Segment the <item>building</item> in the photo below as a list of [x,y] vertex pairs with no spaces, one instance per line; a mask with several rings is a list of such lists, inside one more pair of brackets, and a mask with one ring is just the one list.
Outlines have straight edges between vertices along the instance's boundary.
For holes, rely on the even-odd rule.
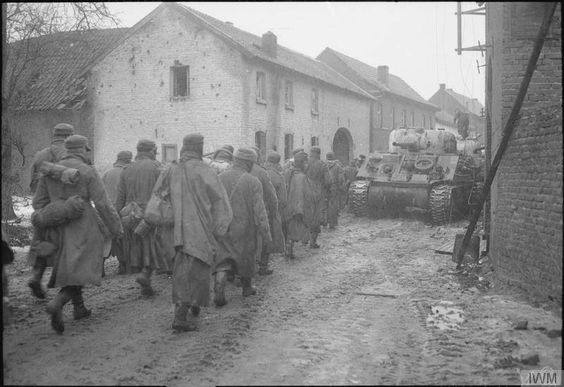
[[[280,46],[274,33],[268,32],[260,37],[238,29],[231,23],[218,20],[188,7],[174,3],[163,3],[131,28],[113,31],[104,48],[82,60],[71,74],[43,75],[56,83],[56,75],[65,80],[64,85],[49,93],[53,101],[50,106],[59,107],[55,101],[63,99],[61,95],[73,95],[63,107],[74,108],[70,116],[57,116],[57,120],[74,123],[91,139],[93,160],[100,171],[110,168],[119,150],[134,150],[137,139],[146,138],[156,141],[162,161],[167,162],[177,159],[183,136],[192,132],[200,132],[205,136],[204,152],[210,152],[227,143],[235,147],[257,145],[264,152],[268,149],[276,149],[286,158],[291,157],[292,148],[319,145],[324,154],[333,149],[343,162],[369,150],[370,107],[373,97],[324,63]],[[72,50],[77,45],[67,45],[64,52],[73,54],[57,56],[51,59],[63,68],[68,57],[80,56]],[[23,104],[18,112],[24,116],[37,113]],[[46,133],[53,123],[42,117],[35,121],[50,125],[40,125]],[[22,126],[17,129],[24,133],[39,129]]]
[[557,3],[523,2],[486,2],[487,84],[486,106],[491,110],[491,133],[488,146],[493,156],[500,143],[503,129],[514,103],[545,14],[550,7],[557,6],[547,36],[520,111],[520,118],[510,139],[491,189],[490,236],[489,254],[495,266],[497,276],[499,280],[519,287],[538,300],[553,300],[562,301],[562,264],[563,260],[562,207],[563,198],[562,77],[561,5]]
[[456,92],[450,88],[446,88],[446,84],[441,83],[438,90],[428,101],[437,106],[441,109],[435,116],[438,128],[444,128],[458,135],[457,127],[454,121],[455,116],[457,111],[468,114],[469,118],[469,137],[473,138],[477,137],[480,142],[484,145],[485,113],[484,106],[475,98],[470,98]]
[[435,128],[435,113],[440,109],[423,98],[401,78],[390,73],[388,66],[383,65],[376,68],[327,47],[317,58],[327,64],[363,89],[367,91],[377,100],[371,105],[370,140],[370,151],[387,151],[389,135],[392,129],[410,127]]

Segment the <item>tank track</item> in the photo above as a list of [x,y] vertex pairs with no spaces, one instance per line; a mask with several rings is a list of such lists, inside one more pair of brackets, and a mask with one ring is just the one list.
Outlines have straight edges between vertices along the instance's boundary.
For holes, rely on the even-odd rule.
[[368,208],[368,193],[370,185],[370,181],[366,180],[358,180],[352,182],[349,189],[349,197],[350,209],[353,214],[360,217],[369,215]]
[[452,198],[452,193],[453,187],[446,184],[439,184],[432,187],[429,198],[429,205],[432,224],[436,226],[447,224],[450,220],[453,201]]

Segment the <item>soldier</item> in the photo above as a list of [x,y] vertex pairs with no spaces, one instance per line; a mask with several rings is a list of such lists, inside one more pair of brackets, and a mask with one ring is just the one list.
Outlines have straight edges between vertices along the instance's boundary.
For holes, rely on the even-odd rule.
[[326,163],[328,167],[330,178],[330,188],[326,203],[327,203],[327,218],[329,229],[334,229],[338,223],[338,219],[340,207],[340,195],[345,185],[345,180],[344,171],[337,159],[335,160],[334,152],[328,152],[326,156]]
[[311,148],[311,157],[307,167],[306,174],[310,188],[306,197],[306,218],[310,219],[309,223],[310,231],[310,248],[318,248],[321,246],[317,243],[317,239],[320,232],[320,227],[323,220],[323,214],[324,202],[329,191],[330,181],[329,171],[326,164],[320,160],[321,149],[315,146]]
[[151,196],[155,184],[159,176],[161,164],[156,159],[156,145],[154,141],[148,140],[140,140],[137,145],[137,154],[134,162],[122,171],[119,182],[116,203],[116,209],[123,218],[137,212],[135,219],[130,226],[125,226],[123,244],[125,260],[129,263],[132,272],[141,272],[135,279],[141,286],[143,296],[152,296],[154,292],[151,286],[151,274],[156,269],[169,270],[164,262],[160,262],[155,249],[155,229],[147,225],[142,218],[145,207]]
[[285,207],[284,219],[286,230],[286,239],[288,243],[286,251],[286,256],[291,259],[295,259],[293,245],[295,241],[307,242],[309,239],[309,232],[308,223],[311,219],[305,218],[309,211],[306,211],[306,196],[308,196],[308,184],[305,172],[308,155],[304,152],[299,152],[294,155],[294,162],[292,167],[286,171],[284,175],[287,192],[287,203]]
[[285,171],[290,169],[293,168],[294,164],[294,159],[296,154],[302,152],[304,152],[304,148],[298,148],[294,150],[293,149],[292,155],[293,153],[293,157],[287,160],[284,165],[282,169]]
[[[103,236],[97,221],[97,212],[112,235],[119,237],[123,232],[119,217],[108,197],[100,177],[93,167],[89,165],[86,153],[88,147],[86,137],[74,135],[67,138],[64,143],[67,153],[58,163],[62,166],[79,170],[79,180],[74,184],[67,184],[48,176],[42,176],[39,180],[36,193],[33,199],[33,208],[38,212],[53,203],[73,201],[80,204],[82,213],[79,217],[67,220],[64,224],[54,227],[57,232],[57,248],[54,254],[54,267],[48,284],[49,288],[58,287],[62,288],[55,298],[47,305],[47,313],[51,315],[51,326],[58,333],[64,332],[63,307],[71,299],[74,307],[73,316],[75,320],[88,317],[92,311],[85,308],[82,293],[82,287],[88,284],[101,285]],[[91,200],[95,204],[96,210],[91,205]]]
[[[74,134],[74,127],[66,123],[59,123],[54,128],[52,142],[50,146],[36,153],[32,162],[30,189],[32,194],[36,194],[35,193],[40,176],[40,167],[44,161],[55,163],[59,161],[66,153],[64,145],[65,139]],[[37,248],[40,240],[46,239],[44,233],[40,230],[34,228],[29,257],[29,261],[32,266],[32,277],[28,283],[28,285],[31,289],[34,296],[40,299],[45,299],[45,292],[41,286],[42,277],[47,266],[51,265],[47,257],[43,256]]]
[[233,160],[233,147],[229,145],[226,145],[216,151],[214,155],[212,160],[209,165],[219,174],[224,171],[231,167]]
[[[122,171],[130,164],[133,156],[131,151],[119,151],[117,155],[117,159],[112,168],[104,173],[102,180],[104,184],[110,200],[114,206],[116,203],[118,187]],[[126,274],[129,270],[128,263],[123,251],[122,240],[114,238],[111,243],[110,255],[114,256],[118,259],[119,265],[117,274],[120,275]]]
[[275,151],[269,151],[267,154],[267,161],[265,164],[265,168],[275,189],[278,203],[278,210],[269,225],[271,230],[272,244],[267,247],[263,252],[259,264],[259,275],[270,275],[273,271],[268,268],[269,260],[269,254],[276,253],[284,253],[285,249],[284,233],[282,226],[282,215],[285,210],[287,193],[282,169],[279,163],[281,158],[280,154]]
[[263,198],[262,186],[259,179],[249,174],[256,160],[256,153],[250,148],[239,148],[234,156],[234,163],[232,168],[220,174],[219,177],[229,197],[233,216],[233,220],[225,237],[220,239],[222,252],[215,273],[214,302],[218,307],[227,304],[224,293],[226,275],[228,271],[234,271],[241,277],[242,293],[244,297],[256,294],[256,290],[252,285],[252,279],[256,272],[256,258],[260,253],[263,241],[269,246],[271,241],[268,217]]
[[172,329],[182,331],[192,331],[197,329],[198,325],[197,319],[201,306],[208,306],[211,274],[218,245],[216,238],[225,235],[233,217],[228,196],[218,176],[212,168],[205,164],[202,160],[204,138],[199,134],[191,134],[184,137],[179,162],[171,164],[160,176],[155,186],[155,192],[169,190],[174,214],[174,243],[176,251],[173,269],[172,299],[175,306],[175,312]]

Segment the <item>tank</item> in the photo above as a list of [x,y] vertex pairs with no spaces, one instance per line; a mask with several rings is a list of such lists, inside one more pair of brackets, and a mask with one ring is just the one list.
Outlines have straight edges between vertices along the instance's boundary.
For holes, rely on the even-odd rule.
[[388,152],[371,152],[360,167],[355,181],[351,183],[349,191],[349,202],[353,213],[358,216],[381,216],[388,213],[397,214],[403,212],[420,212],[429,217],[434,226],[447,223],[457,216],[465,215],[474,208],[478,202],[483,180],[483,157],[478,153],[482,147],[476,139],[457,140],[453,133],[444,130],[410,128],[393,130],[390,134]]

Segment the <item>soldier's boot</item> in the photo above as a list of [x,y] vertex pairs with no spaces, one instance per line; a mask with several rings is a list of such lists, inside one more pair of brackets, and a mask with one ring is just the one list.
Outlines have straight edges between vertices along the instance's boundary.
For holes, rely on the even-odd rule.
[[78,320],[89,317],[91,315],[91,311],[85,307],[83,298],[82,293],[82,287],[76,287],[78,288],[73,296],[72,300],[73,308],[73,316],[74,320]]
[[141,292],[143,296],[152,296],[155,294],[153,289],[151,285],[151,275],[152,271],[148,268],[144,268],[140,274],[136,277],[136,282],[140,284],[141,286]]
[[214,283],[214,302],[217,307],[225,306],[227,302],[225,295],[225,289],[227,274],[225,271],[220,271],[215,274]]
[[33,269],[32,273],[32,277],[28,283],[33,295],[39,299],[45,299],[46,297],[45,291],[41,288],[41,282],[46,266],[46,262],[45,258],[41,257],[37,257]]
[[192,316],[188,316],[188,312],[191,310],[190,304],[185,303],[175,304],[175,313],[173,322],[172,329],[178,331],[193,331],[197,329],[197,325],[193,320]]
[[270,275],[274,272],[272,271],[274,270],[268,269],[269,261],[269,254],[270,253],[262,251],[264,252],[261,252],[261,257],[259,263],[259,267],[258,274],[261,275]]
[[46,308],[47,313],[51,315],[51,326],[57,333],[61,334],[64,332],[63,311],[63,306],[67,303],[72,299],[73,295],[73,291],[72,287],[63,287],[59,292],[55,298],[55,299],[50,302],[49,303]]
[[319,233],[315,232],[316,233],[312,232],[310,238],[310,247],[313,248],[319,248],[320,246],[321,245],[317,244],[317,238]]
[[251,278],[247,277],[241,277],[242,289],[242,293],[243,297],[246,297],[251,296],[256,294],[256,288],[253,287]]

